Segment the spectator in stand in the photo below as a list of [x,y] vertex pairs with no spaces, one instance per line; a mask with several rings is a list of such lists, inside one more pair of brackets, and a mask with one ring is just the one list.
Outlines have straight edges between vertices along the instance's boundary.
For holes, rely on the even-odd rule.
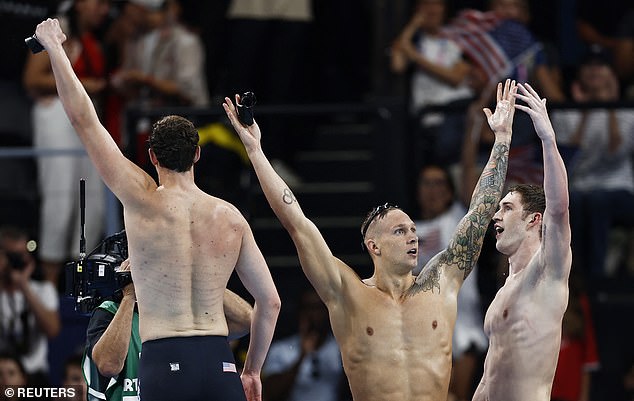
[[[184,106],[204,107],[210,103],[205,73],[205,51],[200,37],[181,23],[182,8],[179,0],[133,0],[134,6],[144,6],[147,12],[146,21],[152,29],[136,39],[131,35],[132,42],[127,44],[121,70],[113,79],[113,84],[127,95],[133,103],[151,107]],[[123,18],[128,18],[127,13]]]
[[309,288],[303,291],[300,297],[298,311],[298,332],[289,337],[273,342],[263,369],[266,376],[263,382],[263,398],[267,401],[337,401],[342,387],[347,390],[340,352],[330,328],[327,308],[313,289]]
[[126,98],[120,88],[117,91],[116,83],[126,55],[130,46],[142,36],[152,29],[150,14],[150,9],[147,5],[152,0],[131,0],[123,2],[116,2],[112,4],[111,19],[103,36],[103,42],[106,59],[108,76],[114,78],[108,88],[104,110],[104,125],[121,148],[125,147],[133,138],[127,138],[124,134],[126,130],[125,123],[125,116]]
[[60,395],[55,401],[87,401],[87,384],[82,371],[82,353],[78,354],[73,354],[67,358],[64,364],[64,373],[62,385],[68,388],[72,388],[75,392],[73,397],[68,397],[67,394]]
[[18,228],[5,226],[0,228],[0,352],[11,352],[17,355],[34,384],[44,385],[48,383],[48,339],[58,335],[61,326],[58,311],[59,299],[55,288],[49,281],[40,282],[30,279],[36,267],[36,261],[30,249],[27,233]]
[[[572,234],[576,263],[587,272],[597,277],[606,276],[605,265],[610,230],[616,224],[634,224],[634,175],[631,156],[634,149],[634,112],[625,109],[601,108],[560,111],[554,114],[553,122],[559,134],[558,141],[569,150],[568,160],[570,180],[570,205]],[[588,54],[578,69],[577,77],[572,85],[571,92],[574,100],[580,103],[595,102],[615,102],[619,100],[619,82],[604,52]]]
[[[19,358],[13,354],[9,353],[0,353],[0,386],[4,390],[5,386],[9,386],[15,390],[16,387],[23,387],[29,384],[28,376]],[[20,400],[16,393],[11,397],[5,392],[3,391],[3,401],[7,401]]]
[[[466,109],[473,96],[473,92],[466,81],[472,67],[464,58],[460,46],[451,39],[441,35],[447,13],[445,0],[418,0],[411,19],[405,26],[392,46],[391,53],[391,68],[393,72],[400,74],[410,71],[409,67],[413,67],[411,73],[411,95],[410,102],[411,110],[418,118],[420,113],[425,107],[443,105]],[[428,162],[443,163],[456,163],[459,159],[460,143],[464,129],[463,113],[452,109],[442,114],[429,112],[423,115],[417,125],[422,126],[424,134],[433,144],[422,149],[427,155]]]
[[599,359],[589,298],[582,288],[578,274],[570,277],[570,286],[569,303],[563,318],[562,341],[551,394],[552,401],[589,401],[592,379],[592,372],[599,368]]
[[[104,186],[94,167],[86,155],[70,155],[38,157],[38,175],[41,199],[40,213],[39,254],[45,277],[56,285],[60,280],[60,274],[64,262],[77,256],[80,233],[78,191],[80,178],[86,178],[86,202],[89,207],[85,231],[89,233],[87,249],[92,249],[102,235],[105,217]],[[106,85],[105,72],[105,61],[100,43],[95,33],[105,20],[109,9],[109,0],[79,0],[62,3],[60,21],[68,37],[64,47],[80,80],[99,110]],[[24,74],[24,84],[35,101],[32,112],[34,140],[34,145],[36,149],[78,150],[82,146],[59,100],[51,66],[46,52],[29,55]]]

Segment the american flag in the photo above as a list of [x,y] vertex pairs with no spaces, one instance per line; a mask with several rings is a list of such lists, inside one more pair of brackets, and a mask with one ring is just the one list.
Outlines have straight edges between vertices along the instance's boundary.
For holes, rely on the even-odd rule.
[[464,53],[470,60],[484,71],[490,83],[496,83],[502,79],[511,76],[521,82],[526,82],[528,71],[535,62],[535,58],[541,50],[541,46],[524,25],[516,21],[506,19],[502,19],[493,12],[484,12],[469,9],[461,12],[443,29],[442,35],[455,41],[462,49]]
[[223,372],[232,372],[237,373],[237,369],[235,364],[234,363],[224,362],[222,364],[223,368]]

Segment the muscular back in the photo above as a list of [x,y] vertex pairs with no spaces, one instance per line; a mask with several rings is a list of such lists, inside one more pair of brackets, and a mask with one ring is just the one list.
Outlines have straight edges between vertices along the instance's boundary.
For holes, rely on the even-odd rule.
[[489,348],[484,367],[483,385],[489,398],[474,398],[474,400],[488,399],[493,400],[502,399],[510,401],[545,401],[550,400],[551,387],[556,367],[561,339],[561,324],[568,298],[568,289],[566,279],[556,280],[549,273],[554,267],[545,265],[539,253],[532,258],[527,267],[509,276],[488,309],[485,319],[485,329],[490,341]]
[[237,210],[227,202],[207,195],[195,187],[186,189],[160,187],[147,195],[141,207],[126,207],[124,214],[132,265],[132,272],[141,313],[140,333],[143,341],[166,337],[204,335],[227,335],[227,327],[223,311],[223,294],[228,280],[239,258],[246,222]]

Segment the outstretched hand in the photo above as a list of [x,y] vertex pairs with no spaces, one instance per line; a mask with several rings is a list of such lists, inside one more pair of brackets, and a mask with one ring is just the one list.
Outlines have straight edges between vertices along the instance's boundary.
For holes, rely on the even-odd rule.
[[498,83],[497,90],[497,102],[494,114],[490,109],[486,108],[483,109],[490,127],[497,137],[500,135],[509,136],[512,134],[512,127],[515,108],[515,95],[517,92],[517,87],[514,80],[507,79],[504,86],[500,83]]
[[37,39],[40,43],[46,50],[50,49],[56,45],[60,45],[62,43],[66,40],[66,36],[63,32],[57,19],[50,19],[50,18],[37,25],[35,33]]
[[[248,152],[258,149],[260,147],[261,133],[258,124],[254,120],[254,124],[250,126],[246,126],[241,123],[238,117],[236,108],[230,98],[225,97],[225,102],[223,103],[223,107],[232,125],[233,126]],[[239,95],[235,94],[236,104],[238,103],[240,99]]]
[[516,104],[515,108],[519,109],[527,113],[531,118],[537,134],[542,141],[555,138],[555,133],[548,115],[546,105],[546,98],[542,99],[529,84],[519,84],[519,89],[521,93],[516,93],[515,97],[525,102],[527,106]]

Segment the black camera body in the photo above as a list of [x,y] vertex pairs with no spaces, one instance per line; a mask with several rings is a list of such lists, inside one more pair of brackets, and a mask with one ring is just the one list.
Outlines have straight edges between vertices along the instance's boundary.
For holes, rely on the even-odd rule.
[[78,313],[89,314],[105,300],[120,301],[122,294],[122,288],[132,282],[130,271],[121,272],[115,271],[128,256],[127,238],[124,230],[103,240],[101,244],[87,256],[78,261],[70,262],[65,265],[65,296],[75,298],[76,302],[75,308]]

